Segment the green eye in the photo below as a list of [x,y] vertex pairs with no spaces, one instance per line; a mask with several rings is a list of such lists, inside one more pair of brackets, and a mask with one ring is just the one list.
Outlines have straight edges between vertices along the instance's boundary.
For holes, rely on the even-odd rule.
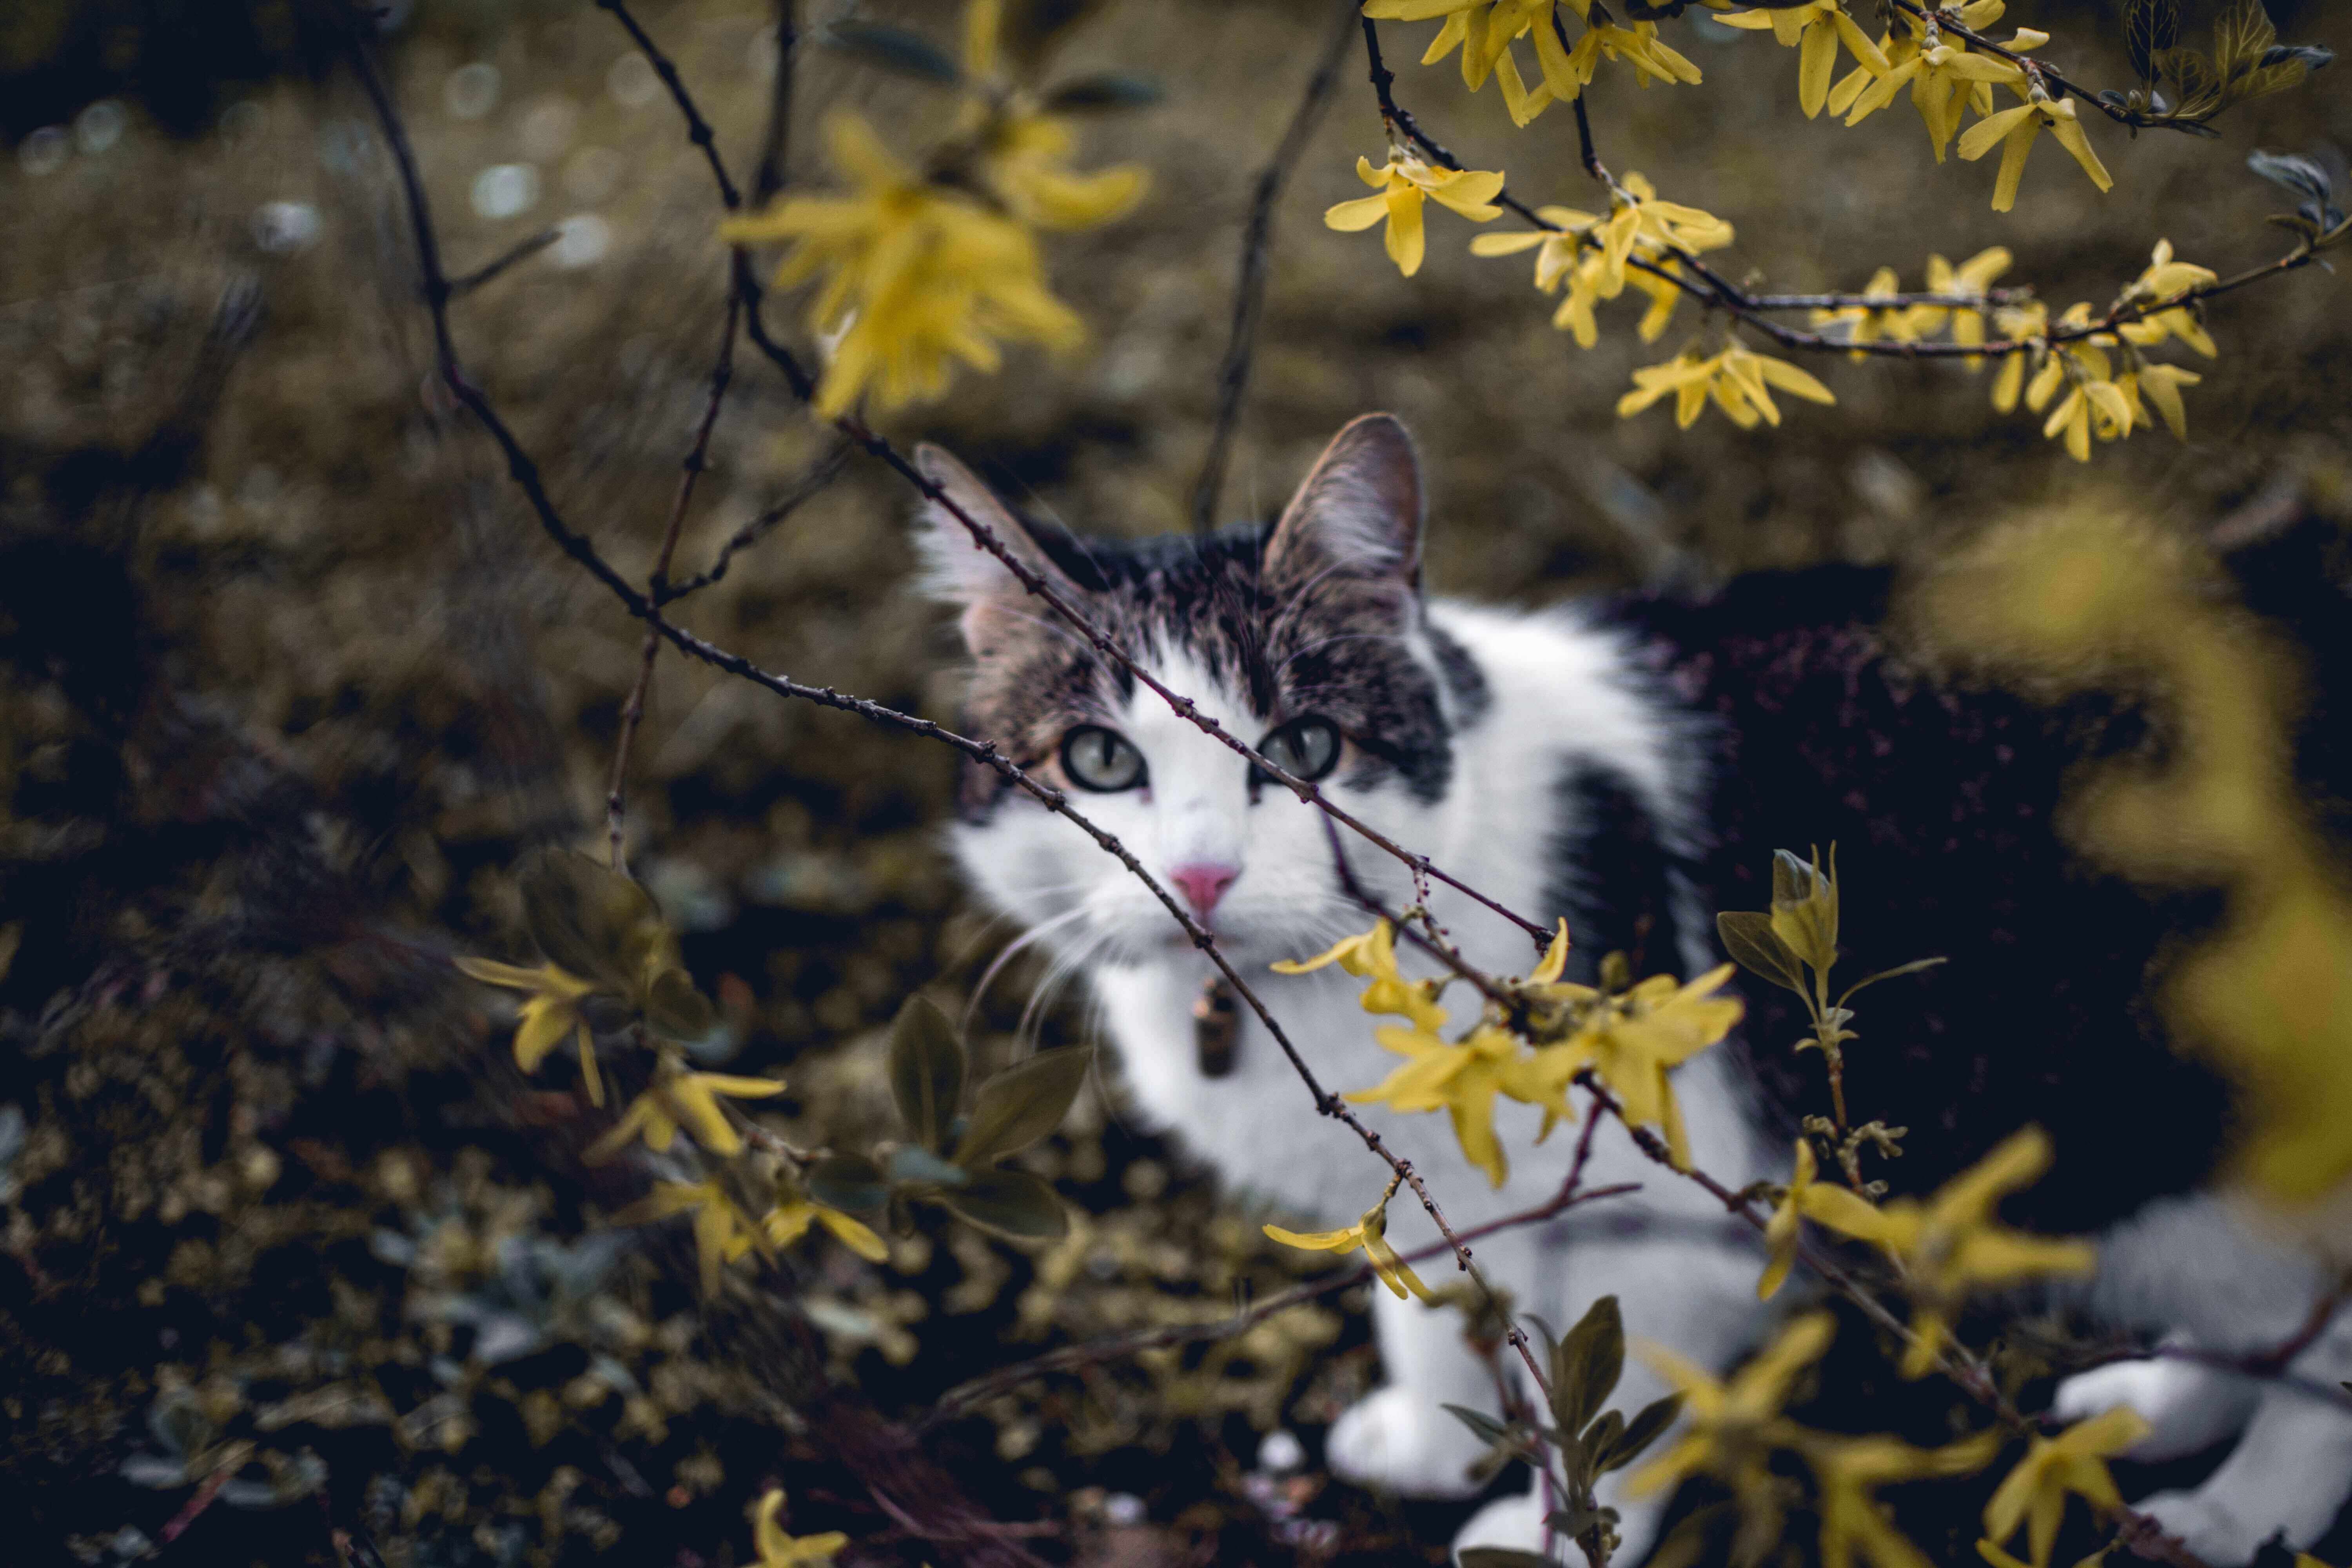
[[1065,772],[1074,784],[1092,791],[1109,793],[1123,791],[1141,784],[1145,776],[1145,763],[1139,750],[1126,737],[1102,726],[1082,725],[1070,730],[1063,739],[1060,754]]
[[1337,726],[1323,717],[1309,715],[1289,721],[1267,734],[1255,748],[1263,756],[1298,779],[1313,783],[1330,773],[1340,757],[1342,738]]

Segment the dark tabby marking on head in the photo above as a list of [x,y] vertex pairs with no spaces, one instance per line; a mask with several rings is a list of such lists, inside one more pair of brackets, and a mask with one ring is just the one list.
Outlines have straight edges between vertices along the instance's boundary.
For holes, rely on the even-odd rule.
[[[1031,564],[1142,661],[1182,658],[1244,700],[1265,730],[1309,712],[1331,720],[1351,745],[1343,784],[1371,789],[1393,774],[1424,805],[1443,799],[1453,770],[1452,723],[1473,724],[1488,704],[1485,680],[1465,650],[1426,626],[1418,586],[1419,490],[1409,442],[1394,421],[1372,416],[1345,431],[1276,524],[1233,526],[1205,539],[1166,536],[1139,541],[1079,536],[1055,526],[1021,522],[946,455],[926,449],[924,464],[965,508],[985,517]],[[966,566],[960,593],[968,602],[964,627],[977,664],[964,722],[1025,768],[1052,758],[1062,736],[1076,722],[1112,723],[1132,695],[1130,679],[997,569],[992,579]],[[1005,783],[989,769],[968,764],[959,799],[966,820],[983,821],[1005,794]],[[1416,640],[1428,647],[1438,674],[1413,652]]]
[[1592,984],[1601,958],[1612,952],[1625,952],[1636,978],[1654,973],[1680,973],[1684,963],[1669,873],[1672,858],[1654,817],[1626,778],[1612,770],[1572,763],[1554,788],[1561,826],[1549,848],[1555,879],[1547,891],[1547,912],[1568,919],[1572,946],[1566,978]]

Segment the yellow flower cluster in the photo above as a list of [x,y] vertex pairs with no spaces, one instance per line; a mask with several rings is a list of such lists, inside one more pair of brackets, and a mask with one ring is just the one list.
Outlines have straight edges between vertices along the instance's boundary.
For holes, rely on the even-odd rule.
[[[1980,118],[1959,140],[1960,157],[1972,162],[2000,147],[2003,154],[1991,205],[1996,212],[2011,210],[2030,149],[2045,129],[2071,153],[2100,192],[2114,183],[2084,135],[2074,101],[2062,94],[2054,98],[2033,69],[2000,55],[1969,48],[1965,40],[1939,26],[1935,14],[1900,13],[1896,26],[1873,44],[1847,15],[1839,0],[1813,0],[1791,8],[1740,11],[1718,18],[1727,25],[1752,30],[1771,30],[1782,44],[1801,49],[1800,99],[1809,118],[1827,108],[1852,127],[1887,105],[1906,87],[1940,163],[1959,129],[1964,105]],[[1971,32],[1982,32],[2005,13],[2005,0],[1974,0],[1958,9],[1957,20]],[[2021,28],[2000,47],[2020,56],[2049,41],[2045,33]],[[1856,60],[1856,68],[1833,84],[1830,79],[1841,43]],[[2005,86],[2021,100],[2014,108],[1996,110],[1993,90]]]
[[[1882,307],[1860,304],[1811,311],[1809,323],[1857,344],[1879,341],[1906,342],[1925,341],[1949,328],[1950,342],[1970,347],[1986,342],[1984,310],[1965,304]],[[1983,300],[1991,284],[2010,269],[2013,257],[2006,247],[1994,246],[1955,267],[1940,255],[1931,255],[1927,261],[1926,292],[1952,299]],[[1864,299],[1893,297],[1900,292],[1898,274],[1892,268],[1880,268],[1864,289]],[[1968,363],[1974,369],[1980,362],[1971,355]],[[1857,360],[1866,357],[1858,352],[1850,356]]]
[[849,1545],[845,1531],[827,1531],[807,1537],[795,1538],[785,1534],[777,1519],[786,1499],[782,1489],[769,1489],[759,1501],[754,1524],[754,1542],[757,1568],[821,1568]]
[[1407,981],[1397,967],[1391,926],[1385,921],[1309,961],[1276,963],[1276,973],[1300,975],[1336,963],[1349,973],[1371,981],[1360,1001],[1367,1011],[1404,1016],[1409,1024],[1377,1027],[1373,1036],[1384,1048],[1408,1058],[1377,1086],[1345,1096],[1355,1103],[1387,1103],[1399,1111],[1448,1110],[1464,1155],[1499,1188],[1507,1177],[1507,1160],[1493,1130],[1496,1096],[1544,1108],[1542,1137],[1572,1114],[1565,1094],[1572,1080],[1588,1069],[1616,1096],[1628,1124],[1660,1128],[1677,1166],[1688,1166],[1687,1140],[1667,1071],[1723,1037],[1742,1013],[1739,1002],[1716,995],[1733,972],[1727,964],[1685,985],[1667,976],[1654,976],[1620,994],[1561,982],[1568,947],[1565,921],[1542,963],[1516,987],[1528,1017],[1538,1020],[1533,1041],[1516,1031],[1491,1009],[1460,1041],[1449,1042],[1440,1033],[1449,1018],[1433,983]]
[[1475,222],[1489,222],[1504,210],[1492,203],[1506,181],[1503,173],[1449,169],[1431,164],[1405,148],[1391,147],[1387,163],[1378,168],[1360,155],[1357,175],[1381,194],[1333,205],[1324,216],[1328,227],[1343,232],[1358,232],[1385,220],[1386,252],[1406,278],[1415,274],[1425,258],[1423,205],[1429,199]]
[[1066,125],[997,79],[996,42],[1001,19],[996,0],[975,0],[967,15],[964,69],[973,95],[934,177],[899,161],[865,118],[847,109],[832,113],[823,132],[832,163],[857,187],[854,195],[790,195],[764,212],[728,219],[719,237],[739,246],[782,242],[790,246],[773,278],[780,289],[824,277],[808,315],[811,327],[832,345],[815,403],[820,416],[838,418],[871,390],[886,410],[942,393],[957,361],[985,373],[999,366],[1003,342],[1070,348],[1085,336],[1077,317],[1047,289],[1035,228],[1080,228],[1110,221],[1140,199],[1146,182],[1142,170],[1126,166],[1083,174],[1066,166],[1074,143]]
[[[1698,84],[1703,79],[1696,66],[1661,40],[1655,22],[1639,21],[1630,27],[1616,25],[1604,9],[1596,18],[1591,0],[1367,0],[1362,12],[1369,18],[1415,21],[1444,17],[1444,24],[1422,58],[1424,65],[1436,63],[1458,48],[1464,82],[1475,91],[1492,75],[1516,123],[1524,127],[1553,103],[1573,101],[1593,79],[1603,58],[1622,61],[1633,70],[1638,86],[1646,88],[1652,80]],[[1536,86],[1529,88],[1510,46],[1523,37],[1531,42],[1539,71]],[[1563,5],[1582,25],[1581,37],[1570,47],[1558,12]]]
[[1687,429],[1710,400],[1742,428],[1752,428],[1760,422],[1778,426],[1781,416],[1769,393],[1774,386],[1817,404],[1834,405],[1834,395],[1812,375],[1791,363],[1755,353],[1734,342],[1714,355],[1703,357],[1689,348],[1668,362],[1633,371],[1634,389],[1620,398],[1615,409],[1620,418],[1632,417],[1669,395],[1675,397],[1677,426]]
[[[2179,388],[2200,383],[2201,375],[2175,365],[2151,361],[2142,351],[2176,337],[2210,358],[2218,351],[2189,304],[2147,310],[2217,280],[2211,269],[2175,260],[2169,241],[2158,241],[2148,268],[2121,294],[2108,315],[2136,309],[2147,312],[2113,329],[2052,343],[2045,308],[2034,303],[2005,308],[1998,315],[2003,335],[2032,345],[2007,356],[1991,392],[1994,407],[2003,413],[2012,412],[2021,401],[2034,414],[2047,410],[2043,436],[2064,440],[2070,456],[2087,462],[2095,434],[2100,441],[2120,439],[2148,422],[2151,406],[2178,438],[2186,439],[2186,416]],[[2056,329],[2088,328],[2095,319],[2088,302],[2077,302],[2057,319]]]
[[1699,209],[1658,199],[1654,184],[1639,173],[1630,173],[1612,189],[1610,212],[1604,216],[1551,205],[1537,210],[1551,229],[1481,235],[1472,240],[1473,254],[1495,258],[1537,249],[1534,284],[1543,293],[1558,292],[1564,279],[1568,290],[1553,319],[1553,326],[1571,331],[1580,347],[1591,348],[1597,340],[1596,301],[1617,299],[1629,282],[1649,295],[1651,303],[1636,330],[1643,342],[1654,342],[1665,330],[1683,290],[1666,275],[1678,268],[1677,255],[1695,255],[1730,245],[1735,235],[1731,225]]

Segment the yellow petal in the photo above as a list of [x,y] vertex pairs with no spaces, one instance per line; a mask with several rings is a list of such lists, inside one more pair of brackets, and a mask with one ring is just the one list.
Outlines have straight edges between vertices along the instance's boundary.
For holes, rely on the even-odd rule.
[[1383,194],[1338,203],[1327,210],[1324,220],[1329,228],[1344,232],[1358,232],[1382,221],[1388,214],[1387,198]]
[[2033,105],[2024,104],[1990,116],[1970,128],[1960,139],[1959,153],[1964,161],[1974,161],[1983,156],[2024,121],[2032,118],[2038,126]]
[[2073,155],[2097,189],[2104,193],[2112,188],[2113,179],[2092,148],[2074,111],[2075,104],[2070,100],[2057,106],[2061,112],[2050,121],[2050,127],[2057,141]]
[[814,1217],[852,1250],[872,1262],[879,1263],[887,1260],[889,1249],[887,1242],[869,1227],[849,1215],[827,1207],[817,1206]]

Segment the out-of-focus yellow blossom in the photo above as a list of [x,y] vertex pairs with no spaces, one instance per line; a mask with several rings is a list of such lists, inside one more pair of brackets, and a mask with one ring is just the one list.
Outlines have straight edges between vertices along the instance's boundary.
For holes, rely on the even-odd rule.
[[791,195],[765,212],[723,222],[720,237],[739,246],[787,240],[791,245],[773,279],[780,289],[826,275],[808,317],[814,331],[837,337],[815,400],[819,415],[836,418],[871,387],[888,408],[944,391],[951,358],[989,372],[1002,363],[997,340],[1068,348],[1084,337],[1078,319],[1044,287],[1042,258],[1028,228],[960,193],[926,184],[894,158],[861,115],[840,110],[827,120],[824,135],[834,163],[861,188],[856,196]]
[[[2113,382],[2113,366],[2107,349],[2117,344],[2115,336],[2103,332],[2053,345],[2042,358],[2039,370],[2026,389],[2024,400],[2029,410],[2042,413],[2063,386],[2068,394],[2045,418],[2044,437],[2065,439],[2071,456],[2083,462],[2088,459],[2092,437],[2109,441],[2127,435],[2133,425],[2132,403]],[[2060,328],[2083,328],[2092,323],[2088,302],[2077,302],[2057,320]]]
[[1362,1247],[1379,1278],[1401,1300],[1411,1294],[1425,1300],[1432,1299],[1428,1289],[1386,1240],[1384,1231],[1387,1198],[1366,1212],[1355,1226],[1323,1233],[1297,1233],[1270,1224],[1263,1226],[1264,1234],[1276,1242],[1301,1249],[1331,1251],[1344,1254]]
[[1676,1169],[1689,1168],[1686,1131],[1666,1072],[1722,1038],[1744,1012],[1738,1000],[1714,995],[1730,978],[1736,966],[1727,963],[1682,985],[1666,974],[1650,977],[1596,1015],[1570,1044],[1590,1053],[1595,1072],[1617,1096],[1628,1124],[1660,1126]]
[[1149,188],[1149,173],[1140,165],[1126,163],[1083,174],[1067,166],[1076,141],[1060,119],[1038,112],[1009,116],[996,133],[983,163],[990,184],[1014,216],[1040,226],[1059,229],[1083,229],[1111,221],[1132,208]]
[[1675,397],[1677,426],[1687,428],[1711,399],[1743,429],[1763,422],[1778,426],[1780,414],[1769,391],[1775,386],[1813,402],[1834,405],[1834,395],[1814,377],[1791,363],[1758,354],[1736,343],[1712,357],[1700,358],[1693,349],[1663,364],[1639,368],[1632,374],[1636,388],[1622,396],[1615,408],[1619,417],[1632,417],[1671,394]]
[[1800,1430],[1779,1413],[1795,1378],[1826,1351],[1835,1333],[1834,1318],[1824,1310],[1798,1316],[1726,1384],[1663,1345],[1636,1342],[1635,1352],[1685,1397],[1685,1433],[1674,1447],[1633,1474],[1625,1485],[1629,1496],[1639,1497],[1667,1491],[1696,1473],[1706,1472],[1726,1482],[1743,1500],[1773,1484],[1764,1466],[1771,1449],[1785,1446]]
[[[1928,258],[1927,291],[1937,295],[1978,300],[1984,300],[1991,284],[2009,269],[2013,259],[2008,247],[1996,246],[1976,254],[1956,268],[1938,254]],[[1980,346],[1986,340],[1984,312],[1963,306],[1918,305],[1911,310],[1911,324],[1917,336],[1930,335],[1949,323],[1952,342],[1964,346]],[[1981,357],[1971,355],[1965,362],[1972,371],[1981,367]]]
[[[1809,324],[1818,327],[1842,327],[1844,340],[1860,345],[1883,339],[1898,342],[1916,341],[1922,333],[1916,310],[1864,303],[1830,309],[1818,309],[1810,312]],[[1893,268],[1881,267],[1862,291],[1864,300],[1890,300],[1900,292],[1898,276]],[[1848,356],[1857,362],[1867,357],[1858,350]]]
[[1929,1568],[1929,1559],[1895,1527],[1886,1509],[1874,1495],[1878,1487],[1910,1480],[1966,1475],[1982,1468],[2001,1446],[1999,1434],[1989,1432],[1935,1449],[1919,1449],[1884,1434],[1854,1437],[1829,1437],[1808,1434],[1801,1448],[1816,1479],[1819,1493],[1815,1506],[1821,1520],[1820,1568],[1851,1568],[1857,1556],[1879,1568]]
[[[2019,304],[2001,306],[1995,313],[1997,330],[2005,341],[2025,343],[2043,336],[2048,331],[2047,309],[2041,301],[2030,300]],[[1991,403],[1998,412],[2011,413],[2017,407],[2028,363],[2038,351],[2019,350],[2005,355],[1991,391]]]
[[592,1104],[602,1107],[605,1100],[593,1052],[591,1031],[578,1004],[598,988],[594,984],[572,974],[551,963],[533,969],[462,955],[454,961],[459,970],[478,981],[530,994],[521,1005],[513,1047],[516,1062],[526,1074],[534,1071],[568,1032],[576,1034],[579,1062]]
[[2042,1239],[1995,1224],[1991,1213],[2004,1195],[2035,1180],[2051,1163],[2051,1141],[2039,1127],[2029,1127],[2014,1134],[1925,1202],[1900,1197],[1865,1214],[1822,1212],[1812,1215],[1828,1227],[1878,1245],[1904,1266],[1904,1285],[1913,1297],[1912,1341],[1900,1368],[1905,1378],[1917,1378],[1932,1369],[1967,1291],[1975,1287],[2004,1284],[2034,1276],[2087,1274],[2095,1265],[2095,1250],[2085,1242]]
[[1958,150],[1963,161],[1977,161],[1998,145],[2004,151],[1991,205],[1994,211],[2006,212],[2012,208],[2028,153],[2042,131],[2047,128],[2084,170],[2100,192],[2109,191],[2114,182],[2085,137],[2071,97],[2054,100],[2032,96],[2042,90],[2037,81],[2015,88],[2027,101],[1983,119],[1960,137]]
[[658,1152],[668,1150],[681,1126],[691,1133],[698,1144],[716,1154],[730,1157],[741,1152],[742,1141],[718,1101],[720,1095],[740,1099],[765,1098],[782,1091],[782,1080],[691,1072],[657,1079],[631,1104],[613,1129],[589,1145],[582,1156],[592,1164],[610,1159],[641,1134],[647,1147]]
[[887,1260],[888,1246],[876,1232],[849,1215],[798,1194],[782,1197],[761,1219],[761,1228],[768,1240],[779,1248],[790,1246],[806,1233],[813,1223],[821,1225],[860,1256],[877,1263]]
[[777,1521],[786,1495],[780,1489],[771,1489],[761,1498],[754,1525],[758,1568],[821,1568],[848,1545],[849,1537],[843,1531],[828,1531],[804,1538],[786,1536]]
[[1386,251],[1405,277],[1416,273],[1425,255],[1423,203],[1431,199],[1476,223],[1499,216],[1503,209],[1491,204],[1505,184],[1504,173],[1446,169],[1427,163],[1406,149],[1391,147],[1389,163],[1378,168],[1360,155],[1357,173],[1364,184],[1380,188],[1379,195],[1333,205],[1325,215],[1328,227],[1355,233],[1386,219]]
[[2201,375],[2179,366],[2145,361],[2134,352],[2131,368],[2115,383],[2132,409],[2134,426],[2146,422],[2145,405],[2152,405],[2177,438],[2186,440],[2186,412],[2179,388],[2201,383]]
[[1850,1234],[1874,1224],[1876,1210],[1868,1201],[1846,1188],[1817,1182],[1817,1159],[1809,1141],[1801,1137],[1797,1142],[1793,1173],[1785,1194],[1768,1222],[1764,1234],[1769,1259],[1758,1286],[1759,1299],[1769,1300],[1783,1284],[1797,1257],[1802,1218],[1811,1217]]
[[695,1184],[659,1183],[650,1194],[614,1215],[614,1224],[625,1226],[649,1223],[688,1210],[693,1211],[702,1290],[706,1298],[716,1294],[722,1268],[755,1250],[768,1256],[772,1252],[763,1235],[715,1179]]
[[2104,1516],[2122,1509],[2123,1501],[2105,1462],[2146,1437],[2151,1429],[2146,1420],[2129,1407],[2118,1407],[2071,1427],[2055,1438],[2032,1436],[2027,1454],[2000,1483],[1983,1510],[1983,1524],[1991,1544],[2006,1543],[2022,1523],[2027,1527],[2032,1568],[2047,1568],[2069,1494],[2080,1495]]
[[1841,42],[1861,68],[1874,76],[1885,76],[1890,66],[1885,54],[1845,13],[1842,0],[1810,0],[1804,4],[1780,9],[1738,11],[1717,16],[1716,20],[1727,26],[1751,30],[1771,29],[1781,46],[1800,48],[1800,101],[1806,117],[1816,118],[1827,100]]
[[1347,973],[1371,981],[1359,1002],[1367,1013],[1397,1015],[1409,1018],[1416,1028],[1433,1033],[1443,1026],[1450,1015],[1434,1002],[1443,984],[1435,981],[1412,982],[1403,979],[1395,960],[1393,926],[1384,919],[1368,931],[1344,939],[1321,954],[1307,961],[1276,961],[1270,967],[1276,973],[1291,976],[1314,972],[1335,963]]

